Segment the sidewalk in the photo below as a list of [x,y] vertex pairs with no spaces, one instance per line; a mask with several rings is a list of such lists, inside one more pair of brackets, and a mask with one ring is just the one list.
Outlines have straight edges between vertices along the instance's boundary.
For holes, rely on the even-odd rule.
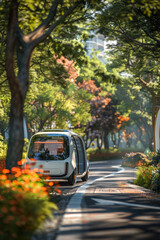
[[[126,188],[126,191],[130,189],[130,188],[134,189],[132,190],[134,193],[138,193],[144,197],[149,199],[160,200],[160,193],[157,193],[152,190],[148,189],[145,188],[134,184],[133,182],[136,177],[136,169],[134,168],[125,168],[125,171],[129,171],[130,172],[132,176],[130,180],[124,181],[121,187],[124,188]],[[121,185],[121,181],[119,184]],[[125,190],[124,191],[125,193]]]
[[95,240],[122,240],[126,239],[133,240],[137,239],[140,240],[160,240],[160,194],[157,194],[150,190],[134,185],[133,182],[135,178],[135,169],[131,168],[125,168],[125,171],[112,177],[104,179],[103,182],[98,182],[87,191],[83,200],[83,206],[82,219],[83,239],[86,240],[94,239]]

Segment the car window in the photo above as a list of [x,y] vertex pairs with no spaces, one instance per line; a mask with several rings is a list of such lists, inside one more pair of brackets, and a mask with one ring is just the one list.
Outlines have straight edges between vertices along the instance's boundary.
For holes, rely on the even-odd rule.
[[41,135],[36,135],[32,138],[29,150],[28,155],[29,158],[33,158],[37,160],[64,160],[69,157],[69,140],[67,136],[61,135],[50,135],[45,134]]

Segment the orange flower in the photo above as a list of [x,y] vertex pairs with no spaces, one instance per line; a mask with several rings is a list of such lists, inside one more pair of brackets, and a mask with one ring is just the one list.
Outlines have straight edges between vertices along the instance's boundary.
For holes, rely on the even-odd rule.
[[48,189],[46,187],[42,187],[42,190],[45,191]]
[[10,180],[6,180],[5,183],[7,185],[11,184],[11,181]]
[[34,177],[34,176],[30,178],[32,179],[29,179],[33,182],[36,182],[40,180],[40,178]]
[[22,179],[23,181],[24,179],[25,183],[29,183],[30,182],[30,178],[29,180],[28,176],[23,176]]
[[52,178],[49,176],[44,177],[48,180]]
[[23,172],[23,174],[30,174],[30,170],[28,169],[24,169]]
[[6,174],[11,172],[7,169],[4,169],[3,168],[2,173]]
[[31,192],[35,193],[39,193],[40,189],[36,188],[35,188],[31,190],[33,191]]
[[26,159],[22,159],[16,163],[19,165],[21,165],[27,162],[27,160]]
[[28,169],[30,169],[30,165],[28,164],[26,164],[25,167],[26,171]]
[[19,182],[17,180],[13,180],[13,184],[18,185],[19,185]]
[[0,180],[6,180],[7,178],[8,177],[4,175],[0,175]]
[[58,193],[61,194],[61,190],[57,188],[53,189]]
[[48,184],[49,186],[53,186],[55,184],[53,182],[49,182]]
[[22,170],[18,167],[12,167],[11,171],[16,173],[21,171]]
[[15,175],[16,178],[17,176],[17,178],[21,176],[23,174],[21,172],[17,172]]

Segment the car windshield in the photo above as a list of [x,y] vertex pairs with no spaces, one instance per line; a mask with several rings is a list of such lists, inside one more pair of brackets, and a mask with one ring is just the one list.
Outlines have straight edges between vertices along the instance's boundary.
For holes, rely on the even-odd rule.
[[31,158],[38,160],[64,160],[69,157],[69,140],[67,136],[63,135],[53,134],[55,135],[45,134],[37,135],[33,136],[29,149],[28,156],[31,160]]

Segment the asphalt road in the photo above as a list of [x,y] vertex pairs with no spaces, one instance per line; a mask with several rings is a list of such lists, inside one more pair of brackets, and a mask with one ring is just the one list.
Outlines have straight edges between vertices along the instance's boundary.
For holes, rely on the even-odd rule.
[[66,204],[64,209],[60,207],[64,213],[60,223],[58,231],[55,238],[57,240],[76,240],[80,239],[87,240],[122,240],[127,239],[160,240],[160,196],[153,193],[142,188],[137,187],[131,183],[136,175],[133,169],[124,169],[120,167],[120,161],[114,161],[107,161],[96,163],[90,163],[90,176],[87,182],[78,181],[76,185],[72,187],[66,183],[62,183],[60,188]]

